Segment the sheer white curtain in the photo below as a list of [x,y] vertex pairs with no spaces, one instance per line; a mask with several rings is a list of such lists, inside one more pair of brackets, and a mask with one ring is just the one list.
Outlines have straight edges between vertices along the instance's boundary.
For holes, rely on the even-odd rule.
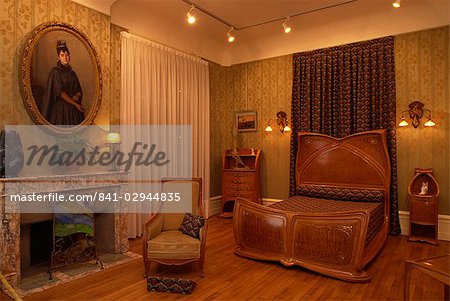
[[[192,176],[203,178],[203,198],[208,205],[210,185],[210,143],[209,134],[210,130],[209,117],[209,79],[208,62],[151,41],[127,33],[121,32],[121,88],[120,125],[192,125]],[[148,214],[135,214],[129,213],[129,237],[136,237],[142,235],[142,226],[148,218]],[[139,180],[141,170],[133,168],[130,175],[131,180]],[[206,204],[205,212],[209,209]]]

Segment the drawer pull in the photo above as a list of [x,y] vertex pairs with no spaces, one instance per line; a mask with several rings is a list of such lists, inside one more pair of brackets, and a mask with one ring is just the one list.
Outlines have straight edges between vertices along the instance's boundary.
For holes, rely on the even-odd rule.
[[236,180],[234,181],[233,182],[233,183],[238,184],[242,183],[240,182],[242,181]]

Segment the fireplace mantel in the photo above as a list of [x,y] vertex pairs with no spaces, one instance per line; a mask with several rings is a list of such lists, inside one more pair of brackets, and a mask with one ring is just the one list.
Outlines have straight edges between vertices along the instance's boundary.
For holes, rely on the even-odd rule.
[[[0,235],[0,271],[8,280],[13,286],[20,282],[21,278],[20,247],[20,237],[21,213],[7,213],[4,206],[11,206],[11,203],[4,202],[7,195],[5,187],[10,183],[17,183],[21,185],[14,185],[16,190],[15,193],[26,194],[30,194],[34,193],[39,194],[64,190],[65,192],[73,190],[75,192],[80,190],[80,186],[96,191],[123,193],[127,183],[127,172],[99,172],[95,173],[58,175],[38,177],[6,178],[0,179],[0,216],[1,220]],[[114,238],[113,249],[114,253],[123,253],[128,251],[128,214],[118,213],[109,213],[113,215],[114,230]],[[14,212],[11,209],[7,212]]]

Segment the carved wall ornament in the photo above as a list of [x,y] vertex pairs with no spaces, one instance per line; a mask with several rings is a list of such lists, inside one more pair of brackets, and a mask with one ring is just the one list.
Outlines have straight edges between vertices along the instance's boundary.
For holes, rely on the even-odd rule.
[[428,109],[424,109],[424,104],[419,101],[415,101],[409,104],[409,110],[407,110],[403,111],[401,117],[401,121],[398,125],[401,127],[404,127],[409,125],[407,121],[406,120],[405,114],[408,113],[410,118],[411,118],[411,122],[414,128],[416,128],[420,125],[420,121],[423,116],[426,115],[424,116],[428,119],[424,124],[424,126],[428,127],[432,127],[436,125],[435,124],[431,119],[431,111]]

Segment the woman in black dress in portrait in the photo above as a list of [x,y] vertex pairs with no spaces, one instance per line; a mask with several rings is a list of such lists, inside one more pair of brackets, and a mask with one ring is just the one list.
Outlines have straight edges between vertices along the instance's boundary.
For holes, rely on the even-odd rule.
[[58,59],[57,66],[52,69],[49,75],[47,83],[47,92],[43,102],[41,111],[44,117],[53,125],[78,125],[85,119],[84,110],[82,106],[82,90],[77,76],[70,65],[70,53],[65,41],[59,40],[58,39],[56,48]]

